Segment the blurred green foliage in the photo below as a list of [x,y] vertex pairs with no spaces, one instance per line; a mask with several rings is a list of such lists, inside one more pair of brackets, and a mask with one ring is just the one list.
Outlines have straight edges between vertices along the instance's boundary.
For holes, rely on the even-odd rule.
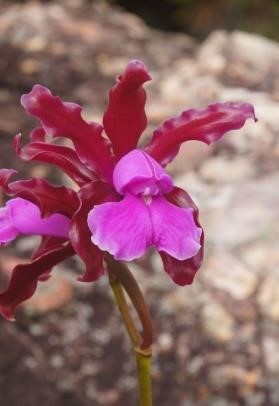
[[279,40],[279,0],[110,0],[109,2],[118,4],[139,15],[150,25],[165,30],[182,31],[201,39],[214,29],[229,29],[227,30],[239,29],[258,33]]

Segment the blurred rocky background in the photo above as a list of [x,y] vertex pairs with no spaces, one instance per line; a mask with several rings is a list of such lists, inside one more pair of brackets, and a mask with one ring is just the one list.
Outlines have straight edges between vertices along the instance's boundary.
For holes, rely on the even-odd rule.
[[[24,114],[19,102],[20,95],[30,89],[34,83],[44,84],[67,100],[83,104],[88,119],[100,120],[106,101],[107,93],[116,76],[131,58],[142,59],[151,70],[153,81],[147,86],[149,127],[145,137],[164,119],[189,107],[202,107],[214,101],[252,102],[255,107],[259,123],[248,122],[243,131],[228,134],[220,144],[209,147],[196,142],[184,145],[178,158],[171,168],[178,184],[190,192],[201,210],[201,219],[206,231],[206,260],[193,285],[183,288],[175,286],[163,271],[158,256],[151,254],[131,267],[146,296],[152,313],[157,334],[154,349],[153,373],[155,405],[202,406],[274,406],[279,404],[279,276],[278,272],[279,200],[279,88],[278,1],[235,0],[214,2],[177,0],[160,1],[97,1],[75,0],[53,1],[2,1],[0,5],[0,167],[17,167],[23,176],[44,176],[56,184],[69,181],[49,167],[41,165],[27,165],[17,161],[11,147],[12,136],[20,130],[27,136],[34,122]],[[81,266],[75,259],[60,266],[47,284],[41,284],[38,294],[19,310],[17,323],[0,322],[0,406],[87,406],[91,405],[134,406],[137,398],[134,363],[129,342],[122,328],[105,277],[94,285],[77,283],[74,278]],[[14,265],[28,257],[37,242],[37,238],[24,238],[7,248],[1,250],[0,273],[3,287]]]

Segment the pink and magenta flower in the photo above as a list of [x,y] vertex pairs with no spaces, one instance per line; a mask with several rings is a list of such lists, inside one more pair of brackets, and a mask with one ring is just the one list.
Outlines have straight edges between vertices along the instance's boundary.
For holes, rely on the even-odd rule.
[[[27,113],[39,120],[41,126],[32,130],[30,142],[22,147],[20,133],[14,138],[14,147],[17,154],[23,161],[39,161],[54,165],[66,173],[78,186],[77,190],[62,186],[54,186],[42,179],[20,180],[9,182],[9,178],[16,171],[5,169],[0,170],[0,184],[8,196],[12,197],[0,211],[0,244],[8,243],[20,235],[36,234],[42,236],[42,241],[29,263],[17,265],[13,271],[8,286],[0,295],[0,312],[5,318],[12,319],[16,307],[33,295],[39,281],[48,279],[53,266],[76,253],[85,263],[85,272],[78,280],[90,282],[98,279],[105,271],[104,264],[107,252],[117,260],[130,261],[141,257],[149,247],[155,247],[161,256],[164,268],[174,282],[180,285],[191,284],[203,258],[204,235],[198,219],[198,210],[187,192],[175,186],[165,168],[176,156],[182,143],[191,140],[201,141],[210,144],[219,140],[227,131],[240,129],[250,117],[255,119],[253,107],[249,104],[221,103],[212,104],[205,109],[190,109],[164,122],[142,148],[138,147],[139,139],[147,124],[145,109],[146,95],[143,85],[152,78],[141,61],[131,61],[110,91],[108,104],[103,119],[103,125],[84,121],[80,105],[62,101],[45,87],[38,85],[34,86],[31,92],[22,96],[21,102]],[[47,136],[53,138],[64,137],[71,141],[71,147],[45,141]]]

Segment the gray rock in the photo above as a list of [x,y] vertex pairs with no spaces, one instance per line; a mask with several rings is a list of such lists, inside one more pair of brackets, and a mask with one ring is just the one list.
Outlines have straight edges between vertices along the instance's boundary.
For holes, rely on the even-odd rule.
[[278,337],[273,337],[268,335],[264,337],[263,343],[264,353],[266,365],[270,373],[274,373],[278,375],[279,373],[279,344]]
[[277,229],[279,220],[278,206],[279,202],[279,190],[278,186],[279,180],[279,174],[275,173],[274,175],[252,181],[243,185],[232,187],[225,189],[220,188],[215,190],[217,196],[223,193],[223,200],[219,199],[217,201],[208,201],[208,207],[204,214],[205,227],[207,232],[207,238],[214,244],[223,247],[227,245],[231,246],[235,246],[265,238]]
[[199,62],[203,70],[222,77],[223,81],[228,81],[234,84],[253,88],[275,90],[278,85],[278,71],[277,67],[279,63],[279,45],[274,41],[270,40],[258,35],[235,31],[230,34],[224,31],[214,31],[207,39],[200,48],[199,55]]
[[266,277],[261,286],[258,297],[258,302],[262,309],[263,314],[267,317],[277,322],[279,321],[279,275],[275,273],[273,274],[266,274]]
[[235,325],[234,320],[230,314],[225,310],[223,306],[222,306],[217,303],[212,303],[205,305],[202,311],[202,316],[203,324],[206,334],[213,339],[219,342],[227,342],[231,340],[235,333]]
[[243,182],[252,177],[255,172],[255,167],[251,161],[244,157],[237,157],[229,160],[222,156],[216,156],[206,160],[201,167],[200,172],[204,180],[207,181],[219,183],[224,183],[228,184],[236,182]]
[[234,255],[226,251],[215,251],[214,256],[211,256],[207,261],[203,275],[208,284],[229,293],[235,300],[242,300],[248,298],[255,290],[257,283],[257,276]]

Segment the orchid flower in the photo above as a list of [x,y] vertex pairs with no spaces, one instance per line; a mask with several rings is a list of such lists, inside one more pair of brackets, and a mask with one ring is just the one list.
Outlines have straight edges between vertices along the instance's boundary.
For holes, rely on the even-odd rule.
[[[0,171],[0,184],[8,196],[14,197],[0,211],[0,243],[7,243],[20,234],[40,234],[43,242],[33,255],[31,263],[15,266],[8,287],[0,295],[0,311],[4,317],[12,320],[16,306],[31,297],[35,291],[38,281],[48,278],[52,267],[69,256],[76,254],[85,262],[85,273],[79,279],[83,281],[94,281],[104,273],[104,258],[106,251],[117,260],[129,261],[141,257],[151,245],[157,249],[162,259],[164,268],[174,282],[180,285],[190,284],[201,264],[203,256],[203,232],[198,219],[198,210],[187,192],[175,186],[165,167],[177,156],[181,143],[191,140],[201,141],[210,144],[219,140],[227,131],[240,129],[249,118],[256,119],[251,104],[219,103],[213,104],[204,109],[190,109],[164,122],[156,129],[151,138],[141,149],[138,145],[139,139],[147,124],[145,109],[146,94],[143,85],[152,78],[141,61],[131,61],[109,93],[109,101],[103,119],[103,125],[84,121],[80,105],[62,101],[43,86],[35,85],[31,92],[22,96],[21,103],[28,114],[39,119],[41,126],[32,131],[30,142],[21,148],[21,134],[15,136],[14,147],[17,154],[23,161],[39,161],[55,165],[67,174],[80,187],[77,191],[65,186],[53,186],[42,179],[21,180],[9,182],[9,178],[15,171],[4,169]],[[45,138],[47,134],[50,138],[64,137],[71,141],[72,147],[48,143]]]

